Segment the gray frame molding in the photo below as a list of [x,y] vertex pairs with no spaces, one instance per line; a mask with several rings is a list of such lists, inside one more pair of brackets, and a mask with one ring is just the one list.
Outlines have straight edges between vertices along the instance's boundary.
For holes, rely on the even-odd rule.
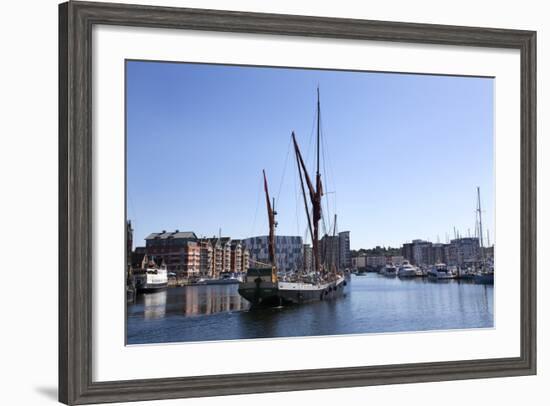
[[[68,404],[79,404],[191,397],[404,383],[526,375],[536,374],[536,32],[528,31],[329,18],[99,3],[70,2],[59,5],[59,401]],[[521,295],[521,356],[516,358],[484,359],[478,360],[275,372],[107,382],[92,382],[91,300],[92,244],[91,187],[92,183],[91,112],[91,32],[93,24],[203,30],[319,37],[518,49],[521,54]]]

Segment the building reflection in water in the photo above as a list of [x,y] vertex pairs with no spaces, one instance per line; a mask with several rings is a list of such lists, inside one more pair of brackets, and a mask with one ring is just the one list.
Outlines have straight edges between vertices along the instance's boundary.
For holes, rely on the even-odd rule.
[[157,319],[165,317],[166,313],[167,290],[160,291],[151,293],[147,293],[143,295],[144,314],[144,318],[148,320],[151,319]]
[[232,312],[236,311],[247,310],[249,306],[248,302],[239,295],[237,290],[238,285],[190,286],[173,288],[169,288],[163,291],[139,294],[135,306],[130,306],[132,315],[142,315],[144,319],[149,320],[163,318],[171,314],[186,316],[193,316],[206,315],[224,312]]
[[184,315],[189,316],[206,315],[223,312],[239,311],[248,309],[248,302],[239,295],[237,289],[237,285],[214,285],[210,286],[187,286],[182,293],[185,298],[182,302]]

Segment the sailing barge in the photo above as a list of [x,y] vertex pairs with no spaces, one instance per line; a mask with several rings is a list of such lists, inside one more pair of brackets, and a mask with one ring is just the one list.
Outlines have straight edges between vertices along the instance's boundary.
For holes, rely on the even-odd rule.
[[320,170],[320,103],[319,90],[317,90],[317,128],[316,151],[316,168],[315,181],[313,182],[308,172],[293,131],[292,138],[309,232],[312,242],[312,253],[313,271],[305,269],[294,273],[290,280],[279,280],[276,259],[275,234],[276,223],[275,218],[277,214],[270,199],[266,174],[263,170],[264,187],[269,225],[269,236],[268,240],[269,258],[270,263],[263,267],[249,268],[243,282],[239,283],[238,293],[255,306],[281,306],[293,304],[300,304],[331,299],[344,295],[350,277],[349,273],[339,269],[339,264],[328,264],[321,258],[319,238],[319,222],[322,218],[321,203],[323,192]]

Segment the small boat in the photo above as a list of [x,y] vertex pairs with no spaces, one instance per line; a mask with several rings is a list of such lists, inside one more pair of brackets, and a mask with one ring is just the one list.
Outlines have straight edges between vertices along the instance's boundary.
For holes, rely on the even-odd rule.
[[431,267],[428,271],[428,277],[438,279],[453,279],[457,276],[447,267],[447,265],[442,263],[438,263]]
[[479,272],[474,275],[474,282],[478,284],[494,284],[494,272]]
[[423,277],[427,276],[427,269],[423,267],[417,267],[416,270],[416,276],[419,277]]
[[416,277],[417,275],[417,269],[412,265],[411,265],[409,261],[405,260],[404,260],[401,266],[398,271],[397,275],[401,278],[408,277]]
[[457,270],[457,278],[463,280],[470,280],[475,278],[476,272],[471,268],[469,267],[465,269],[459,268]]
[[494,284],[494,269],[493,267],[488,265],[489,264],[482,264],[481,269],[476,272],[473,278],[474,282],[478,284]]
[[397,268],[392,264],[386,264],[382,269],[381,274],[387,277],[395,277],[397,274]]
[[168,283],[168,277],[167,268],[163,260],[160,266],[155,262],[153,258],[149,259],[146,254],[143,259],[141,268],[133,271],[134,285],[136,292],[146,292],[159,290],[167,288]]

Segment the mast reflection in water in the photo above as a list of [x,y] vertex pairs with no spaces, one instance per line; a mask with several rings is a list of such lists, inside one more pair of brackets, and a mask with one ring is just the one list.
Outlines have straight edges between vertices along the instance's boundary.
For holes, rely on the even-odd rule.
[[456,281],[434,282],[424,278],[409,279],[389,278],[375,274],[353,278],[348,295],[342,298],[305,305],[280,308],[249,309],[249,303],[237,293],[238,285],[214,285],[171,288],[160,292],[138,295],[135,303],[128,304],[127,344],[205,341],[239,339],[393,332],[481,328],[493,328],[493,286]]

